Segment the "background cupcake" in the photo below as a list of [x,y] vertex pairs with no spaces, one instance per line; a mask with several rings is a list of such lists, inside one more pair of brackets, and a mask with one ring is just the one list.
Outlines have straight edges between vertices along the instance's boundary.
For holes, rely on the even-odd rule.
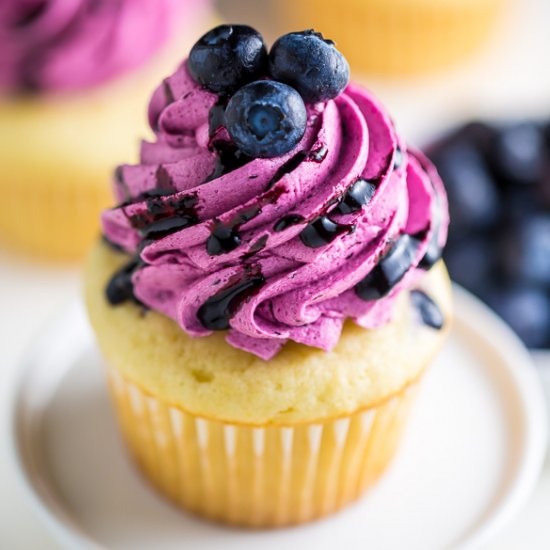
[[438,70],[465,59],[478,49],[489,36],[499,15],[503,10],[506,0],[346,0],[342,2],[327,0],[279,1],[263,2],[260,10],[258,3],[250,0],[220,0],[220,7],[225,15],[241,14],[252,22],[257,20],[269,25],[276,21],[279,29],[286,32],[301,28],[322,29],[335,40],[338,46],[349,60],[355,71],[391,76],[398,76]]
[[430,163],[419,153],[408,150],[382,106],[367,90],[348,84],[349,66],[330,40],[309,31],[282,36],[268,53],[261,36],[250,27],[224,25],[210,31],[195,44],[188,59],[156,89],[149,106],[149,120],[156,139],[142,144],[139,164],[117,168],[115,186],[118,206],[103,213],[104,240],[93,249],[87,266],[86,295],[90,318],[107,363],[112,394],[126,441],[142,471],[160,490],[188,510],[218,521],[247,526],[276,526],[301,523],[334,512],[363,493],[385,469],[394,454],[418,381],[444,340],[450,324],[450,285],[440,259],[448,221],[444,186]]
[[97,214],[108,202],[108,190],[105,184],[114,163],[122,158],[132,158],[136,138],[147,130],[140,108],[148,96],[152,84],[174,67],[178,53],[185,43],[185,32],[205,21],[207,2],[167,0],[124,0],[116,1],[8,0],[0,5],[0,117],[2,121],[0,136],[0,188],[3,198],[0,208],[0,238],[4,246],[51,258],[70,259],[81,256],[98,231]]

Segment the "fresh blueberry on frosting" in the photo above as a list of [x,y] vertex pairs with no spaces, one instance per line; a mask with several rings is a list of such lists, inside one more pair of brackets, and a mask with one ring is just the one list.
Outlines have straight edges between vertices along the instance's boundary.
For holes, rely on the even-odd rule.
[[194,79],[208,89],[216,93],[231,93],[235,91],[242,85],[253,80],[261,75],[267,61],[267,51],[262,36],[254,29],[245,25],[221,25],[204,34],[192,48],[188,60],[188,68]]
[[332,99],[338,96],[348,84],[350,72],[349,66],[345,58],[335,47],[332,41],[324,39],[322,35],[312,30],[289,33],[279,38],[272,47],[269,56],[269,68],[271,76],[275,79],[289,84],[298,90],[306,102],[312,103]]
[[248,156],[255,158],[266,158],[280,156],[293,149],[304,134],[307,120],[306,108],[302,99],[298,92],[289,86],[279,82],[266,80],[254,82],[243,87],[231,98],[225,113],[225,123],[228,131],[237,147]]

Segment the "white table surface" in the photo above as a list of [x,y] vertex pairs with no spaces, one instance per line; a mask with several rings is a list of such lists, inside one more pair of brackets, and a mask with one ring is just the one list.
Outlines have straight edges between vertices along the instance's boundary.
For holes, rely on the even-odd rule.
[[[419,143],[448,124],[464,117],[482,115],[495,116],[550,115],[550,34],[547,27],[550,22],[550,0],[518,0],[516,8],[501,25],[489,47],[474,61],[444,74],[414,81],[388,83],[371,79],[366,83],[384,99],[405,135]],[[16,481],[7,446],[7,432],[5,408],[12,390],[18,360],[35,333],[59,308],[79,295],[80,289],[78,269],[44,267],[3,254],[0,259],[0,341],[3,358],[0,367],[0,548],[8,550],[52,550],[60,548],[33,513]],[[550,548],[550,522],[547,517],[550,506],[550,465],[546,466],[537,489],[526,508],[489,546],[487,550],[534,550]]]

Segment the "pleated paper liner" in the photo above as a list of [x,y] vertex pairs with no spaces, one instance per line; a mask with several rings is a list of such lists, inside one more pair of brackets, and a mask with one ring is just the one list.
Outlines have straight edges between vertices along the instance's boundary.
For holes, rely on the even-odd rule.
[[253,427],[222,422],[198,417],[171,406],[143,391],[126,379],[117,370],[109,369],[109,379],[111,392],[124,438],[131,453],[141,470],[157,489],[184,509],[210,519],[238,526],[259,527],[275,527],[302,523],[333,513],[360,496],[377,480],[393,457],[418,384],[414,383],[378,406],[340,418],[323,422],[281,427]]
[[490,34],[492,28],[506,1],[502,0],[346,0],[336,3],[331,0],[303,0],[296,2],[284,0],[282,11],[285,31],[312,27],[336,41],[338,47],[346,56],[353,71],[399,76],[441,69],[468,57],[479,48]]

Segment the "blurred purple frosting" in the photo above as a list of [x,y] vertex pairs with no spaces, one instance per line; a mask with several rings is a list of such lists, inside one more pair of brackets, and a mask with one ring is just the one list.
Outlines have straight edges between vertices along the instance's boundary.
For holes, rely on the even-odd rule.
[[20,91],[68,91],[86,88],[110,79],[139,66],[151,57],[193,12],[206,2],[199,0],[1,0],[0,5],[0,93],[16,93]]

